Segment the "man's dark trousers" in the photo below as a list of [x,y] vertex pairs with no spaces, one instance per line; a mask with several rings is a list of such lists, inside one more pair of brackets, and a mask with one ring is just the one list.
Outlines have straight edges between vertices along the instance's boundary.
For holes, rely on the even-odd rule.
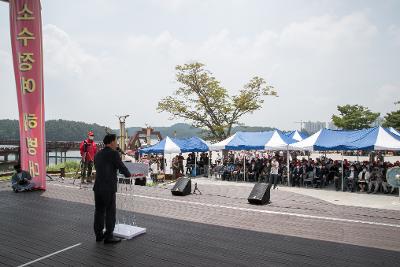
[[91,174],[92,174],[93,162],[94,161],[90,161],[86,160],[83,164],[83,166],[81,174],[82,178],[90,178]]
[[94,192],[95,202],[94,228],[95,233],[98,237],[102,236],[103,231],[104,227],[104,223],[105,221],[106,231],[104,234],[104,239],[112,238],[116,220],[116,193],[111,191],[102,191],[98,192]]

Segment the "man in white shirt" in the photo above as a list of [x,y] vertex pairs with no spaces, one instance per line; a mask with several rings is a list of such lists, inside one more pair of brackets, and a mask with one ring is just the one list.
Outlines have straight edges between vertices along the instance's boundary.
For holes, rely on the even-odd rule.
[[273,189],[275,189],[277,185],[278,174],[279,170],[279,163],[276,159],[275,157],[274,157],[271,162],[271,169],[270,178],[269,182],[274,184]]

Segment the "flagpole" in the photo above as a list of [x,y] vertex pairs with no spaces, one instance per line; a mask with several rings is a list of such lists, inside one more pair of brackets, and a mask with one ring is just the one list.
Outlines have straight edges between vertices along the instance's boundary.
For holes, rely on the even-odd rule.
[[246,161],[246,154],[244,154],[243,162],[244,166],[244,181],[246,181],[246,164],[245,159]]
[[341,178],[342,182],[342,187],[341,185],[342,189],[342,193],[344,190],[344,162],[343,164],[344,159],[343,150],[341,151],[342,157],[342,164],[341,162],[342,170],[342,180]]
[[287,174],[288,182],[288,186],[290,186],[290,168],[289,163],[290,165],[290,158],[289,160],[290,155],[289,150],[289,146],[287,146]]
[[197,153],[196,152],[194,153],[195,157],[194,172],[194,177],[198,176],[197,175],[197,170],[196,166],[197,160]]

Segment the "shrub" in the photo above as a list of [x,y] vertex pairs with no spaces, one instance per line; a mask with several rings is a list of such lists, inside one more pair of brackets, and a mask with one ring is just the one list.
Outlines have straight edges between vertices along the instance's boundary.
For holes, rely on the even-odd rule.
[[56,165],[51,165],[47,167],[47,171],[59,171],[61,167],[62,168],[65,168],[65,172],[74,172],[79,169],[80,169],[80,162],[74,161],[68,161],[66,162],[60,163]]

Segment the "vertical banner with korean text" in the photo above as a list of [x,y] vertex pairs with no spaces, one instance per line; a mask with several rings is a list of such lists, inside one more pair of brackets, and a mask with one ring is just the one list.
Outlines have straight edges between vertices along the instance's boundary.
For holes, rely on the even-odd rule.
[[18,100],[20,135],[20,157],[22,169],[29,171],[35,184],[35,188],[42,189],[46,189],[46,162],[45,157],[46,151],[45,134],[44,101],[43,72],[42,47],[41,4],[40,6],[40,0],[10,0],[10,28],[12,47],[14,68]]

